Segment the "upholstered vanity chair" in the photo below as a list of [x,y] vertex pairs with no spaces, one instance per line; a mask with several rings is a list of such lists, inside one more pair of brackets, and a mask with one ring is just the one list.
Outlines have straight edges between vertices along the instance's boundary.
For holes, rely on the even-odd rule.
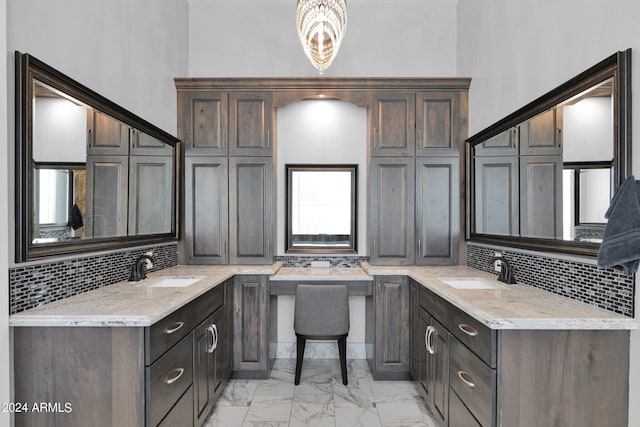
[[346,347],[346,341],[349,330],[349,315],[348,294],[347,285],[298,285],[296,289],[294,316],[294,330],[296,334],[297,346],[297,354],[295,378],[295,385],[300,384],[300,379],[306,340],[337,340],[339,352],[343,383],[347,386]]

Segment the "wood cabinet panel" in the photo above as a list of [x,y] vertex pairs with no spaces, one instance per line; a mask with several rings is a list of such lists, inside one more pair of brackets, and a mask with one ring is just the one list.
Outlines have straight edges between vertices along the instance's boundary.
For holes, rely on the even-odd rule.
[[186,156],[225,156],[228,152],[228,92],[207,91],[205,92],[179,92],[178,111],[178,134],[184,143]]
[[268,371],[270,363],[269,336],[270,317],[268,300],[269,296],[268,283],[268,276],[260,276],[240,275],[235,277],[234,292],[234,366],[236,376],[245,377],[268,378]]
[[129,174],[129,156],[113,156],[101,155],[99,156],[87,156],[86,171],[86,196],[85,237],[90,238],[101,238],[121,236],[126,236],[128,218],[127,213]]
[[562,143],[561,132],[562,130],[561,109],[552,109],[537,115],[519,126],[520,150],[520,155],[562,155]]
[[272,96],[270,92],[232,92],[229,96],[229,154],[233,156],[272,156]]
[[274,213],[274,192],[272,159],[263,157],[247,158],[230,158],[229,208],[230,222],[229,236],[230,240],[230,264],[266,264],[272,262],[273,257],[272,253],[273,235],[275,218]]
[[561,156],[520,156],[520,236],[525,237],[548,238],[562,238],[562,179],[563,165]]
[[415,265],[436,265],[457,264],[460,238],[460,208],[461,204],[459,182],[459,157],[436,157],[416,159],[416,183],[415,218],[416,250]]
[[373,127],[371,131],[372,145],[371,154],[375,156],[412,156],[415,152],[415,93],[376,93],[374,97],[372,113],[372,119]]
[[186,262],[192,264],[228,264],[228,230],[229,224],[228,201],[228,167],[226,158],[213,157],[197,158],[187,157],[185,161],[185,210],[183,247],[186,254]]
[[370,334],[373,339],[367,356],[372,374],[375,379],[405,378],[409,368],[409,286],[407,276],[377,276],[375,280],[374,293],[374,306],[375,332]]
[[163,142],[147,134],[136,129],[132,128],[130,135],[130,147],[129,154],[139,156],[172,156],[174,147]]
[[369,190],[370,188],[369,223],[370,260],[372,264],[387,265],[406,265],[413,262],[414,252],[414,191],[415,185],[414,160],[410,158],[383,158],[373,157],[371,162]]
[[475,233],[512,236],[520,235],[519,174],[519,156],[497,156],[495,157],[475,157],[475,192],[476,196],[475,223]]
[[513,127],[498,134],[474,146],[474,153],[476,157],[481,156],[517,156],[519,153],[519,144],[518,129],[517,127]]
[[137,155],[129,157],[129,194],[128,211],[129,217],[128,232],[131,236],[171,232],[172,221],[174,214],[173,210],[174,190],[173,182],[174,173],[173,158],[165,156],[144,156]]
[[130,127],[107,115],[92,109],[87,109],[87,126],[88,130],[87,145],[87,155],[108,155],[112,156],[119,155],[129,155]]
[[454,391],[451,391],[449,397],[449,420],[448,427],[482,427],[467,408]]
[[451,155],[457,153],[461,142],[460,133],[461,126],[466,123],[463,119],[460,107],[460,92],[424,92],[416,94],[416,155]]

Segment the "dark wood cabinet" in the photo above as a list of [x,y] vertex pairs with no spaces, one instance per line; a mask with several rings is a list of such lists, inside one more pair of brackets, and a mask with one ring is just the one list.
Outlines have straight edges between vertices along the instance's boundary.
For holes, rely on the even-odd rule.
[[38,402],[42,396],[54,396],[56,401],[71,403],[72,412],[44,412],[17,414],[16,425],[62,425],[72,427],[93,425],[144,426],[200,426],[209,414],[231,373],[232,348],[229,344],[233,331],[232,318],[228,311],[233,309],[225,292],[232,290],[233,279],[229,279],[149,327],[14,327],[14,354],[16,358],[15,385],[16,400]]
[[233,156],[272,156],[272,96],[270,92],[230,92],[229,97],[229,154]]
[[376,156],[413,156],[415,152],[415,93],[375,93],[372,108],[371,148],[371,155]]
[[189,264],[227,264],[229,259],[228,246],[229,225],[228,184],[228,159],[224,157],[186,157],[185,162],[185,174],[184,197],[185,209],[183,238],[181,244],[184,261]]
[[112,156],[123,155],[125,156],[129,154],[129,145],[132,129],[128,126],[113,118],[97,110],[91,109],[87,109],[87,155],[107,155]]
[[236,275],[234,286],[234,377],[241,378],[269,378],[270,372],[275,356],[275,343],[275,329],[273,325],[276,313],[271,313],[271,307],[276,301],[270,297],[268,276]]
[[474,151],[475,157],[484,156],[517,156],[519,153],[519,139],[518,134],[519,130],[518,127],[512,127],[474,146]]
[[556,108],[539,114],[519,125],[519,155],[557,155],[562,156],[562,108]]
[[232,157],[229,161],[229,241],[230,254],[229,261],[232,264],[268,264],[273,261],[274,247],[275,209],[274,203],[275,197],[272,157]]
[[367,358],[371,373],[374,379],[406,379],[409,369],[409,284],[406,276],[375,276],[373,296],[367,298],[372,299],[373,309],[371,313],[373,321],[367,322],[365,334],[368,338],[367,343]]
[[86,169],[86,199],[85,234],[86,238],[106,238],[120,236],[127,236],[128,218],[129,159],[127,155],[105,155],[87,156]]
[[172,222],[174,215],[173,205],[174,183],[174,165],[173,158],[169,156],[147,155],[131,155],[129,159],[128,224],[128,234],[132,236],[171,232]]
[[520,156],[519,198],[520,204],[520,236],[525,237],[563,239],[563,203],[562,185],[563,163],[561,155],[535,156]]
[[215,91],[199,91],[195,92],[183,92],[178,95],[178,134],[184,144],[186,156],[224,156],[228,154],[228,93]]
[[460,144],[464,139],[463,130],[466,123],[466,107],[461,107],[461,96],[459,92],[417,92],[416,96],[415,111],[416,129],[416,156],[436,156],[440,155],[451,156],[458,153]]
[[620,330],[498,330],[492,329],[413,280],[409,285],[414,287],[410,323],[412,330],[412,376],[432,413],[442,426],[457,427],[479,426],[484,427],[508,426],[539,427],[552,425],[575,426],[614,426],[625,427],[627,423],[628,388],[626,382],[628,374],[629,332]]
[[415,166],[413,158],[391,157],[373,157],[371,160],[369,190],[369,221],[368,225],[369,229],[370,260],[372,264],[383,265],[408,265],[413,263],[414,255],[414,209],[415,187]]
[[461,204],[459,183],[460,171],[460,157],[428,157],[416,159],[415,236],[416,255],[415,256],[415,265],[457,265],[458,258],[460,235],[460,208]]

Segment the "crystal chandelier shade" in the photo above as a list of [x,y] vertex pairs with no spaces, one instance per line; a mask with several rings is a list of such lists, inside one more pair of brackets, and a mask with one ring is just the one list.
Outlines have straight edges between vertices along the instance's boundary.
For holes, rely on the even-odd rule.
[[347,9],[345,0],[298,0],[297,9],[297,28],[299,37],[306,55],[320,73],[329,67],[337,54],[347,26]]

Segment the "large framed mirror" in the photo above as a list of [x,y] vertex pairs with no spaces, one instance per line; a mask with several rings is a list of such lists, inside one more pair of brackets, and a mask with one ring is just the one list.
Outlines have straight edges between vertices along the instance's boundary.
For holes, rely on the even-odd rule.
[[177,239],[176,179],[178,175],[179,141],[174,137],[30,55],[16,51],[16,262],[75,253],[126,247],[136,244],[158,243]]
[[467,238],[473,241],[531,249],[596,256],[606,223],[604,215],[616,189],[631,172],[631,49],[613,55],[468,139],[467,150]]
[[299,165],[285,164],[287,209],[286,222],[286,253],[357,253],[357,165]]

